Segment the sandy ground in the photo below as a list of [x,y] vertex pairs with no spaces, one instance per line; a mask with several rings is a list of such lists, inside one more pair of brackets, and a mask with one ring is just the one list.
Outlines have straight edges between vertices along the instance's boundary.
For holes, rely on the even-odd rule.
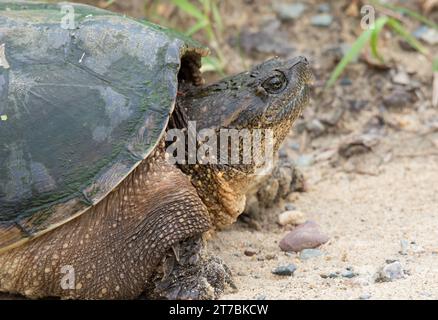
[[[404,151],[403,156],[396,156],[380,167],[378,175],[356,174],[330,168],[324,163],[314,165],[303,170],[309,185],[309,192],[293,195],[297,209],[306,213],[309,219],[316,221],[330,237],[330,241],[320,248],[325,255],[301,262],[297,254],[286,254],[279,249],[278,243],[287,231],[279,226],[272,231],[257,232],[238,224],[220,233],[210,245],[212,250],[223,258],[233,271],[238,288],[237,292],[224,295],[224,299],[353,299],[368,297],[375,299],[438,299],[438,157],[431,152],[421,148],[416,137],[410,138],[396,134],[387,137],[386,142]],[[385,260],[399,260],[408,274],[405,279],[382,283],[375,283],[372,278],[376,271],[385,264]],[[343,270],[351,266],[359,275],[351,279],[344,278],[324,279],[321,275]],[[298,267],[293,276],[285,277],[273,275],[271,269],[292,262]],[[410,244],[406,255],[400,255],[402,239],[416,244]],[[243,253],[246,248],[253,248],[259,253],[249,258]],[[428,154],[432,156],[415,157],[418,154]],[[268,255],[274,255],[275,259],[267,260]],[[393,147],[393,154],[397,154],[397,148]]]

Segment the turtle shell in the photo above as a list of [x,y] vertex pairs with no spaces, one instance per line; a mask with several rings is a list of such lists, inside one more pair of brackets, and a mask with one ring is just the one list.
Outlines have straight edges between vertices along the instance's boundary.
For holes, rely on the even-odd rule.
[[[197,43],[175,32],[145,21],[136,20],[86,5],[33,3],[15,1],[0,1],[0,253],[57,227],[80,215],[101,201],[147,157],[162,137],[175,104],[178,85],[178,74],[188,56],[200,68],[200,57],[208,54],[208,50]],[[74,15],[74,26],[64,21],[72,11]]]

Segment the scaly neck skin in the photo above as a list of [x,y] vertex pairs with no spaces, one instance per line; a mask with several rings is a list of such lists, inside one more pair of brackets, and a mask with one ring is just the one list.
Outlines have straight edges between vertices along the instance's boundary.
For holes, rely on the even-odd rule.
[[197,190],[198,194],[208,209],[210,214],[210,218],[216,228],[222,228],[232,224],[243,211],[246,203],[246,194],[252,184],[252,178],[244,173],[238,171],[232,168],[226,168],[213,165],[180,165],[182,171],[191,177],[191,181]]

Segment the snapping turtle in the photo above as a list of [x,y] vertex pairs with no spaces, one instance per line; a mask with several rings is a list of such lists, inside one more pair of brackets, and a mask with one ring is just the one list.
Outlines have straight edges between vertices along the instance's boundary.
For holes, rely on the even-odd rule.
[[[230,272],[219,258],[209,256],[203,248],[205,236],[209,231],[231,224],[243,210],[246,192],[257,179],[260,163],[182,161],[175,163],[170,147],[173,141],[165,138],[167,132],[182,132],[188,138],[191,124],[196,123],[198,129],[210,129],[218,136],[221,129],[247,130],[264,129],[273,133],[273,150],[276,151],[307,101],[310,74],[307,61],[301,57],[284,61],[274,58],[255,67],[250,71],[226,78],[214,84],[204,86],[200,70],[202,57],[208,54],[208,49],[175,32],[147,22],[139,21],[85,5],[71,4],[52,4],[0,1],[0,159],[0,292],[17,293],[33,298],[52,297],[89,299],[108,298],[135,298],[144,292],[147,297],[192,299],[217,297],[232,280]],[[73,11],[74,28],[59,23]],[[190,142],[184,141],[184,157],[189,154]],[[242,157],[243,147],[238,147],[238,158]]]

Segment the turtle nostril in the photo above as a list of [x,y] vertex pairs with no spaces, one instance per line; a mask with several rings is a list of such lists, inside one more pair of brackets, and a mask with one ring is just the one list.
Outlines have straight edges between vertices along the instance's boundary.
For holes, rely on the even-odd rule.
[[309,62],[307,58],[303,56],[298,56],[292,60],[292,63],[290,67],[288,68],[292,69],[301,64],[308,66],[309,64]]
[[307,65],[308,63],[309,65],[309,62],[307,58],[303,56],[299,56],[298,59],[298,63],[302,63]]

